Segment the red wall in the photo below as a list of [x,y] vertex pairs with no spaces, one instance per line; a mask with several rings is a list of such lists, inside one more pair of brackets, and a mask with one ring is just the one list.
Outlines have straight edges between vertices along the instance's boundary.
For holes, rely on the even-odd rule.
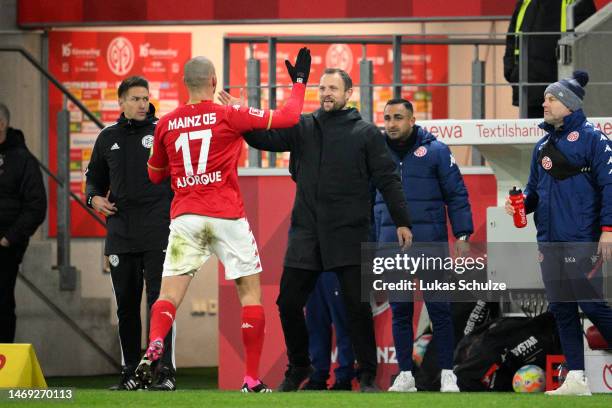
[[290,0],[180,0],[133,0],[128,2],[121,0],[93,1],[89,0],[18,0],[18,23],[22,26],[33,27],[72,23],[77,24],[120,22],[149,22],[153,23],[175,21],[274,19],[341,19],[362,18],[454,16],[511,16],[515,1],[469,0],[430,0],[426,1],[410,0],[312,0],[301,2]]
[[[511,0],[500,1],[488,0],[376,0],[312,0],[301,2],[290,0],[183,0],[134,0],[130,1],[116,0],[97,1],[89,0],[18,0],[18,22],[20,26],[32,28],[46,26],[56,26],[61,24],[84,25],[95,23],[121,23],[134,22],[155,24],[160,22],[221,21],[263,19],[267,20],[282,19],[326,19],[430,17],[510,16],[516,3]],[[594,0],[598,10],[612,0]]]

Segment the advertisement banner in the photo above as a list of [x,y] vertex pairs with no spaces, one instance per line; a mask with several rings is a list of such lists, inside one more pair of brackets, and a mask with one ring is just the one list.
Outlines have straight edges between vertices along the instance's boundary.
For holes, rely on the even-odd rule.
[[[156,109],[156,116],[160,117],[182,104],[187,98],[186,90],[182,84],[182,66],[191,56],[191,33],[140,33],[51,31],[49,35],[49,68],[52,74],[94,114],[106,125],[116,122],[120,114],[117,91],[120,82],[129,76],[142,75],[149,81],[151,101]],[[95,141],[100,130],[96,124],[88,119],[74,104],[68,101],[67,108],[70,113],[70,186],[73,193],[85,200],[85,173]],[[54,86],[49,87],[49,164],[52,171],[57,172],[57,112],[62,109],[63,96]],[[71,236],[82,237],[104,236],[105,232],[80,206],[71,202]],[[56,232],[56,186],[50,182],[49,233],[53,236]]]
[[[430,132],[438,139],[449,145],[488,145],[527,144],[534,145],[547,133],[538,126],[544,121],[540,119],[506,119],[462,120],[445,119],[441,120],[434,120],[418,121],[418,124]],[[589,118],[588,122],[596,129],[608,136],[612,136],[612,117],[599,117],[597,118]]]

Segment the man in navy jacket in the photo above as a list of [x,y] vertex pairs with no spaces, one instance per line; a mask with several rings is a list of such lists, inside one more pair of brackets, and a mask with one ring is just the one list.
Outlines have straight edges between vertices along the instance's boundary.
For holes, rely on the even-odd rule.
[[[584,373],[583,331],[579,321],[578,306],[597,327],[608,343],[612,345],[612,310],[602,298],[599,286],[602,280],[601,262],[612,260],[612,147],[608,138],[587,120],[582,110],[582,105],[585,92],[583,88],[588,83],[588,73],[576,70],[571,78],[555,82],[547,87],[544,94],[544,122],[539,126],[548,133],[535,145],[529,178],[525,192],[525,206],[528,213],[533,212],[537,230],[537,239],[540,244],[540,258],[542,274],[550,309],[556,319],[562,347],[567,361],[569,372],[563,385],[555,391],[546,392],[551,395],[591,395]],[[515,212],[507,199],[506,210],[510,216]]]
[[[468,239],[473,232],[472,216],[467,192],[460,172],[448,147],[415,123],[412,104],[404,99],[392,99],[385,105],[384,116],[387,147],[400,172],[404,192],[413,222],[413,242],[448,242],[446,215],[448,211],[454,234],[459,240],[458,246],[463,252],[469,248]],[[415,381],[411,372],[412,366],[413,333],[412,329],[413,307],[412,299],[407,298],[397,302],[390,302],[392,310],[392,329],[400,371],[389,391],[402,392],[416,391]],[[454,343],[450,304],[446,302],[425,302],[433,325],[434,339],[438,353],[438,363],[441,369],[441,392],[457,392],[456,378],[452,370]],[[375,233],[377,242],[395,242],[396,228],[380,193],[377,190],[374,208]]]

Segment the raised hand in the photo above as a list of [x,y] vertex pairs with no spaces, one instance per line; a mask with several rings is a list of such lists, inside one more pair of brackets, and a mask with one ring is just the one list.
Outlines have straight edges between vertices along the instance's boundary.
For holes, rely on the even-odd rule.
[[247,106],[247,102],[246,93],[243,87],[240,91],[240,98],[236,98],[224,90],[221,90],[218,95],[217,98],[220,104],[225,105],[240,105]]
[[286,67],[289,74],[291,78],[293,83],[301,83],[305,85],[307,84],[308,79],[310,71],[311,61],[310,50],[306,47],[304,47],[299,50],[295,63],[295,66],[291,64],[289,60],[285,60]]

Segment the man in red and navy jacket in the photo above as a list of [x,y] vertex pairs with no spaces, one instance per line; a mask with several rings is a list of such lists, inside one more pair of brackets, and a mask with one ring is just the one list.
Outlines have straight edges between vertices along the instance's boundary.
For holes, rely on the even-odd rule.
[[[612,310],[604,300],[601,290],[603,281],[602,262],[612,260],[612,146],[608,138],[587,120],[582,110],[582,104],[585,93],[584,88],[588,81],[588,74],[583,71],[575,71],[572,78],[561,80],[546,87],[544,98],[544,122],[539,126],[548,133],[536,144],[533,154],[529,179],[525,191],[525,204],[527,212],[534,212],[542,273],[550,310],[555,316],[563,350],[570,370],[564,383],[558,390],[548,392],[553,395],[591,395],[584,373],[583,331],[579,321],[578,306],[597,327],[608,343],[612,345]],[[508,200],[505,207],[509,215],[514,213]]]

